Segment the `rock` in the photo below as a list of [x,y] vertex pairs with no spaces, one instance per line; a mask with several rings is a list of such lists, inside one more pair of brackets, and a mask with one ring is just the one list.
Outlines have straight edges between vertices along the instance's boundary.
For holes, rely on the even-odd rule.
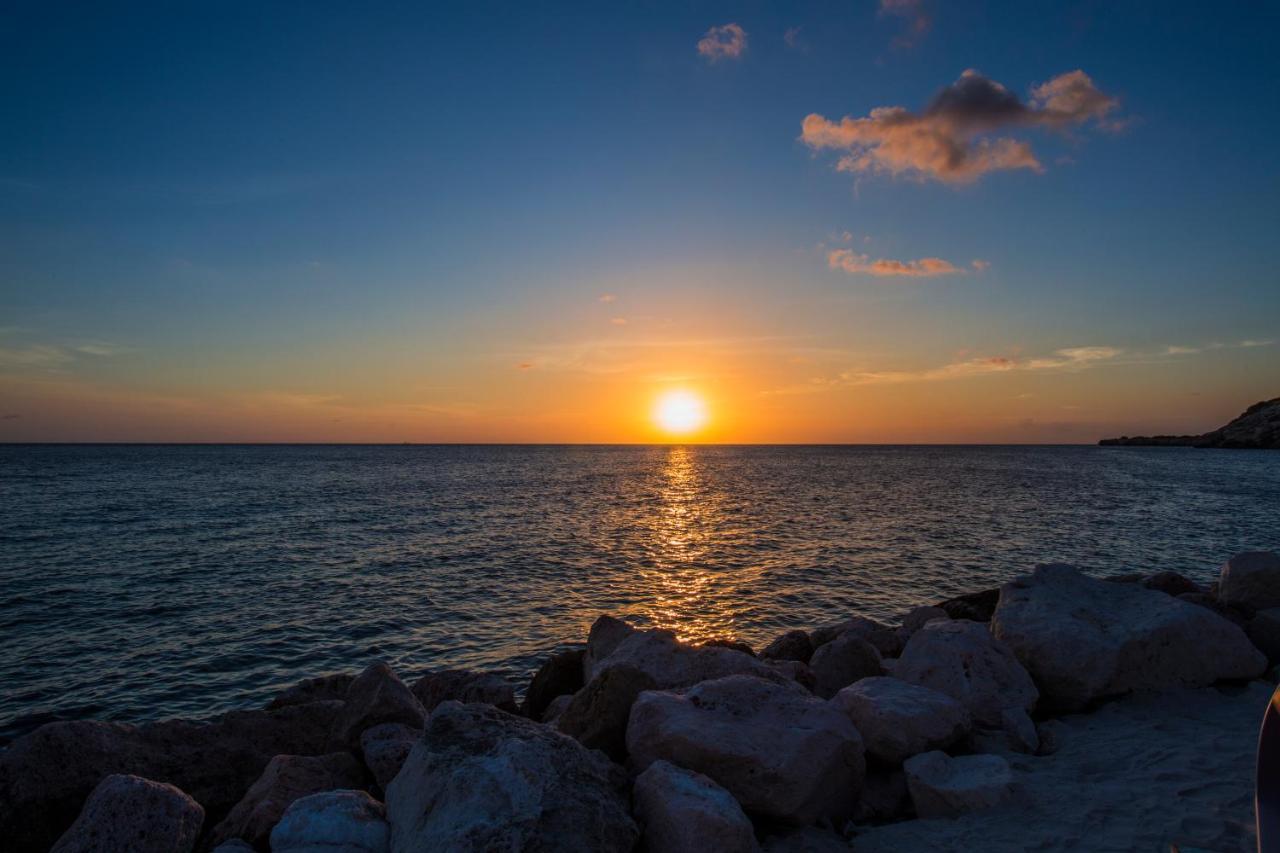
[[1037,725],[1038,748],[1036,754],[1042,756],[1051,755],[1057,752],[1062,746],[1063,740],[1066,736],[1066,727],[1060,720],[1047,720]]
[[1184,593],[1177,596],[1179,600],[1198,606],[1204,607],[1242,628],[1246,629],[1251,616],[1251,611],[1238,607],[1225,604],[1212,594],[1208,593]]
[[280,693],[266,706],[268,710],[326,700],[344,700],[351,684],[355,680],[355,676],[350,674],[334,674],[304,680]]
[[600,749],[616,761],[624,761],[626,754],[626,730],[633,703],[642,692],[657,687],[659,683],[645,671],[627,665],[618,665],[601,669],[589,683],[574,695],[556,721],[557,728],[589,748]]
[[553,655],[546,660],[534,675],[520,708],[522,714],[532,719],[538,720],[543,719],[546,708],[559,696],[576,693],[583,685],[583,662],[586,649],[576,649]]
[[889,769],[878,768],[868,770],[862,794],[858,802],[854,820],[859,823],[885,823],[900,819],[905,816],[909,809],[910,803],[905,774],[900,768]]
[[792,630],[778,637],[763,649],[760,655],[764,659],[796,661],[807,664],[813,652],[813,646],[808,633],[802,630]]
[[1263,672],[1267,662],[1238,627],[1208,610],[1136,585],[1114,584],[1084,576],[1068,565],[1039,565],[1033,574],[1005,584],[991,627],[993,634],[1009,646],[1032,674],[1048,708],[1073,711],[1101,698],[1125,694],[1133,690],[1208,685],[1219,679],[1248,679]]
[[681,694],[648,690],[635,702],[627,730],[627,746],[637,769],[662,759],[708,776],[731,793],[748,812],[800,825],[828,818],[838,825],[851,815],[866,771],[862,738],[844,713],[789,682],[781,684],[743,674],[702,682]]
[[934,619],[950,619],[948,612],[941,607],[933,606],[920,606],[909,611],[901,618],[901,624],[908,638],[926,624]]
[[816,678],[807,664],[794,660],[767,660],[766,663],[774,670],[800,685],[810,692],[816,691]]
[[619,619],[603,614],[591,626],[583,659],[583,682],[590,681],[596,664],[609,656],[623,640],[635,633],[636,629]]
[[654,853],[703,853],[708,850],[726,853],[751,853],[759,850],[752,824],[731,794],[704,775],[659,760],[653,762],[636,780],[633,792],[636,814],[642,824],[642,849]]
[[1171,571],[1162,571],[1145,578],[1140,582],[1144,588],[1162,592],[1175,597],[1187,593],[1201,593],[1205,591],[1197,584],[1179,573]]
[[810,635],[814,651],[845,634],[851,633],[875,647],[882,657],[896,657],[901,651],[903,642],[896,629],[863,617],[854,617],[846,621],[817,629]]
[[1280,661],[1280,608],[1270,608],[1257,611],[1247,624],[1246,632],[1252,643],[1268,658],[1269,662]]
[[379,788],[385,791],[386,787],[399,771],[405,759],[415,743],[420,739],[423,730],[399,723],[383,723],[365,730],[361,736],[361,752],[365,766],[373,777]]
[[764,853],[849,853],[851,846],[845,839],[831,831],[814,827],[804,827],[784,833],[772,835],[766,839],[763,847]]
[[291,804],[270,834],[271,853],[386,853],[389,849],[390,830],[385,818],[385,806],[362,791],[350,790],[334,790],[302,797]]
[[0,836],[7,851],[45,851],[74,820],[89,793],[109,774],[130,774],[174,785],[187,793],[204,808],[207,826],[219,821],[260,774],[275,754],[317,754],[332,751],[332,727],[344,703],[329,701],[264,710],[230,712],[211,722],[166,721],[140,726],[89,721],[52,722],[13,742],[0,756]]
[[1036,754],[1039,749],[1039,736],[1035,724],[1023,708],[1010,707],[1002,712],[1003,731],[1007,733],[1016,751],[1029,754]]
[[908,642],[894,669],[894,677],[941,692],[957,700],[966,708],[974,722],[990,726],[1002,726],[1002,712],[1008,707],[1033,708],[1038,694],[1030,676],[1007,647],[995,639],[984,624],[965,620],[953,620],[948,622],[936,621],[921,628]]
[[1235,419],[1213,431],[1200,435],[1165,435],[1112,438],[1100,440],[1099,445],[1140,446],[1144,445],[1165,446],[1192,446],[1200,448],[1234,448],[1275,449],[1280,448],[1280,398],[1255,403]]
[[443,670],[421,676],[412,686],[412,691],[426,711],[430,711],[445,701],[457,701],[465,703],[487,703],[511,713],[519,713],[514,698],[514,687],[503,678],[494,674],[464,670]]
[[402,770],[387,790],[386,808],[392,834],[391,849],[399,853],[453,850],[631,851],[640,833],[628,813],[623,774],[603,757],[550,728],[484,704],[444,702],[432,714],[420,743],[415,746]]
[[322,756],[300,756],[282,755],[274,757],[262,774],[225,818],[212,831],[209,842],[215,845],[233,838],[243,839],[256,847],[265,847],[274,827],[289,806],[299,798],[324,791],[358,787],[364,783],[363,767],[348,753],[340,752]]
[[848,716],[864,740],[868,754],[888,764],[896,765],[915,754],[949,747],[968,734],[971,724],[969,713],[956,699],[935,690],[888,677],[869,677],[861,680],[839,691],[831,702]]
[[377,662],[367,667],[350,685],[344,707],[335,726],[335,739],[352,749],[358,749],[362,733],[367,729],[382,723],[398,723],[415,728],[422,728],[427,712],[409,689],[384,662]]
[[1238,554],[1229,559],[1220,569],[1219,590],[1218,598],[1226,604],[1241,606],[1255,610],[1274,608],[1280,606],[1280,556],[1273,552],[1259,551]]
[[222,843],[212,849],[211,853],[256,853],[255,848],[251,845],[239,839],[233,839]]
[[947,614],[952,620],[965,620],[979,622],[989,622],[997,605],[999,597],[999,588],[995,588],[962,595],[940,602],[936,606]]
[[155,782],[133,775],[115,774],[106,777],[93,790],[76,820],[51,849],[51,853],[189,853],[197,841],[204,818],[204,809],[190,797],[172,785]]
[[714,638],[698,644],[703,648],[712,647],[726,648],[735,650],[756,658],[756,653],[748,643],[738,640],[730,638]]
[[816,682],[816,694],[823,698],[831,698],[841,689],[863,678],[874,677],[882,674],[881,657],[876,648],[858,636],[856,632],[850,631],[840,635],[835,639],[816,649],[809,664]]
[[554,724],[572,702],[573,695],[562,695],[555,698],[546,708],[541,722],[548,724]]
[[951,817],[996,806],[1010,795],[1012,786],[1012,772],[1007,760],[995,755],[976,755],[951,757],[940,751],[934,751],[915,756],[905,762],[904,767],[908,787],[917,815],[921,818]]

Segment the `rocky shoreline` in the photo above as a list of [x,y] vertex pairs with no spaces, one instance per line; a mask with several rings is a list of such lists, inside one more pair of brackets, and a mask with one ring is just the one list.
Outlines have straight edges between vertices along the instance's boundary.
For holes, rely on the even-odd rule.
[[1147,446],[1240,449],[1280,449],[1280,397],[1256,403],[1226,425],[1204,434],[1189,435],[1124,436],[1099,440],[1101,446]]
[[1252,747],[1280,657],[1280,557],[1268,551],[1231,557],[1208,588],[1170,572],[1095,579],[1064,565],[1046,565],[1001,587],[910,610],[891,626],[859,617],[814,629],[788,631],[757,652],[731,639],[694,646],[661,629],[641,630],[606,615],[594,622],[583,647],[549,657],[523,692],[493,674],[448,670],[404,682],[385,664],[301,682],[258,710],[232,711],[208,723],[175,720],[139,725],[86,721],[52,722],[17,740],[0,755],[0,836],[11,851],[346,851],[350,853],[514,850],[783,851],[953,849],[1168,849],[1168,845],[1252,850]]

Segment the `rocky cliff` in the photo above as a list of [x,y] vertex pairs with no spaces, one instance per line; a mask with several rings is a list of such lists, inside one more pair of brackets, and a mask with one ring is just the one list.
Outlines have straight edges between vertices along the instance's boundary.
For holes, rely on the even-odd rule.
[[1239,416],[1224,426],[1202,435],[1164,435],[1111,438],[1102,440],[1098,443],[1105,446],[1179,446],[1231,448],[1280,449],[1280,397],[1256,403]]

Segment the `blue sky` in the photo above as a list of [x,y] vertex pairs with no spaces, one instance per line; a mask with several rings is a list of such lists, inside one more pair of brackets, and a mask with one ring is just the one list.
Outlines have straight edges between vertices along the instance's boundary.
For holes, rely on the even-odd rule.
[[[722,440],[1088,440],[1113,429],[1206,429],[1280,387],[1280,282],[1272,257],[1280,223],[1278,62],[1268,42],[1280,18],[1274,5],[907,3],[888,9],[869,3],[506,6],[219,5],[17,5],[0,33],[5,125],[0,151],[0,440],[643,440],[642,416],[621,418],[671,382],[693,385],[714,402]],[[876,107],[901,106],[915,114],[970,68],[1032,106],[1033,88],[1079,69],[1110,106],[1087,119],[990,127],[979,138],[1028,144],[1042,169],[999,168],[962,183],[921,172],[837,171],[843,150],[818,149],[801,138],[805,116],[867,118]],[[944,259],[956,272],[933,277],[883,276],[832,268],[834,251],[874,260]],[[746,41],[733,55],[707,55],[698,41],[733,23]],[[1088,347],[1097,358],[1060,356]]]

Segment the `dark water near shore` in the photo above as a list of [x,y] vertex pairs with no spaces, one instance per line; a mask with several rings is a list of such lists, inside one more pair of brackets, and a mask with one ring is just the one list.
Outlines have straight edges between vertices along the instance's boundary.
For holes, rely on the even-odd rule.
[[815,625],[856,613],[886,619],[910,606],[995,584],[1046,560],[1071,561],[1095,573],[1173,569],[1205,580],[1236,550],[1280,547],[1280,453],[1169,448],[1017,447],[742,447],[0,446],[0,736],[12,735],[45,714],[129,720],[195,716],[258,703],[303,676],[356,669],[378,657],[407,675],[443,666],[497,669],[522,683],[547,651],[580,640],[597,613],[673,628],[691,640],[730,635],[758,644],[788,627]]

